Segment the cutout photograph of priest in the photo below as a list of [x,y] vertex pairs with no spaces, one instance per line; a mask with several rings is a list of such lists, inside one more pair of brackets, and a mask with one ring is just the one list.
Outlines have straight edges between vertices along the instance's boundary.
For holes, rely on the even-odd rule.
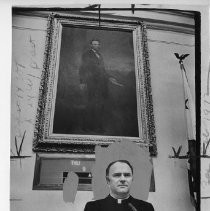
[[106,198],[94,201],[91,201],[86,204],[84,211],[154,211],[153,205],[152,204],[145,201],[133,198],[130,194],[130,191],[131,185],[133,181],[133,168],[131,164],[126,160],[116,160],[118,161],[111,162],[106,169],[106,179],[108,187],[109,187],[110,193]]

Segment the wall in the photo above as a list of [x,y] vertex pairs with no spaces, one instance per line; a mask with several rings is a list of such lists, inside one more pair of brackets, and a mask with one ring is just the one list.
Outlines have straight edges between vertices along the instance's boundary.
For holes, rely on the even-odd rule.
[[[157,138],[158,156],[153,159],[156,188],[156,192],[150,193],[149,200],[154,206],[156,211],[168,210],[169,206],[171,211],[189,211],[193,210],[189,195],[187,175],[187,160],[168,159],[168,155],[173,155],[172,148],[173,145],[176,149],[182,144],[182,149],[181,154],[185,155],[187,151],[186,124],[184,113],[184,101],[182,79],[179,64],[173,53],[189,53],[190,55],[184,62],[189,79],[192,93],[194,89],[194,36],[181,33],[170,32],[154,30],[148,30],[148,40],[150,59],[155,120]],[[13,26],[12,63],[12,88],[11,155],[15,152],[15,135],[19,144],[26,129],[25,140],[22,148],[22,155],[32,156],[21,160],[11,159],[11,210],[19,211],[48,210],[54,211],[61,210],[67,210],[78,211],[82,210],[86,202],[92,199],[92,192],[78,192],[74,204],[64,203],[62,195],[62,191],[36,191],[32,189],[35,160],[35,155],[32,151],[32,141],[40,79],[43,59],[46,30],[46,20],[41,18],[18,16],[14,16],[12,26]],[[193,22],[185,18],[176,17],[176,21]]]
[[[207,144],[210,140],[210,118],[209,120],[210,114],[210,106],[209,108],[210,102],[209,104],[210,100],[209,94],[210,96],[210,91],[209,87],[210,83],[209,77],[210,71],[209,55],[210,51],[209,46],[209,21],[210,19],[209,14],[210,10],[209,6],[205,8],[202,8],[201,13],[201,53],[202,57],[201,58],[201,91],[201,155],[203,155],[203,145],[204,143],[206,147],[208,145]],[[210,191],[210,179],[209,181],[210,176],[209,171],[210,173],[210,157],[202,157],[200,163],[201,161],[201,178],[200,182],[201,194],[201,210],[205,211],[209,210],[210,204],[210,196],[209,198]],[[207,156],[210,156],[210,147],[208,147],[206,153]]]

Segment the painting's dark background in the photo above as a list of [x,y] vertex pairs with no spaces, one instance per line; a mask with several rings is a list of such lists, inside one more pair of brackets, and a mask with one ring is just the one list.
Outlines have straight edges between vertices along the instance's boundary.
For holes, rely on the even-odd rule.
[[[136,84],[135,73],[134,56],[132,32],[114,31],[68,27],[63,27],[60,55],[60,60],[58,81],[55,108],[53,129],[53,133],[62,134],[76,134],[116,136],[121,136],[138,137],[137,105],[136,98]],[[107,100],[103,102],[105,106],[105,115],[101,115],[101,121],[103,121],[103,132],[97,132],[97,128],[91,131],[84,130],[84,114],[86,106],[86,100],[85,92],[79,88],[79,68],[81,64],[81,56],[89,47],[89,43],[94,38],[99,39],[101,44],[101,54],[103,55],[106,71],[110,77],[115,78],[122,86],[109,82],[108,87],[109,92]]]

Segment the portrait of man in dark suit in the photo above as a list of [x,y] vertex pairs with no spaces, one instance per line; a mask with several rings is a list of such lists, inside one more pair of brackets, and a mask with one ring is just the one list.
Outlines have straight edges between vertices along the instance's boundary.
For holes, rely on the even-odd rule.
[[152,204],[148,202],[141,200],[135,198],[130,195],[130,191],[131,185],[133,181],[133,168],[131,164],[126,160],[119,160],[117,161],[111,162],[106,169],[106,177],[108,188],[109,186],[110,193],[106,198],[94,201],[88,202],[85,207],[84,211],[154,211],[154,208]]
[[90,44],[90,49],[84,52],[82,56],[80,70],[79,68],[80,84],[80,88],[86,92],[87,98],[87,107],[84,119],[85,128],[89,130],[97,130],[97,132],[103,132],[103,121],[105,102],[108,96],[108,76],[105,69],[103,58],[100,52],[100,43],[98,39],[93,39]]

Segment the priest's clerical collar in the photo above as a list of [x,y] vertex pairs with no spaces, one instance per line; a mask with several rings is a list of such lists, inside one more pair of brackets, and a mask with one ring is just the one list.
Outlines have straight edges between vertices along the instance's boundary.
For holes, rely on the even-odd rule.
[[127,197],[120,199],[122,198],[118,198],[114,197],[112,193],[110,193],[110,196],[115,199],[116,199],[118,204],[121,204],[123,200],[125,200],[129,198],[130,196],[129,194]]

